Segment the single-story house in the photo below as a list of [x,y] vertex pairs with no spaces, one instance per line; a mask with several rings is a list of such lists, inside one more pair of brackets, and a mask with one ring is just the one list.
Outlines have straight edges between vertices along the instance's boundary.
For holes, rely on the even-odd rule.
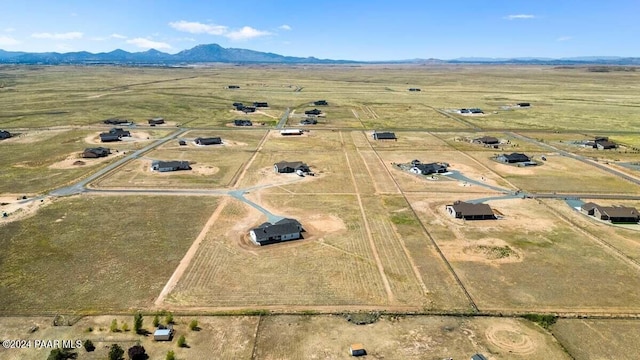
[[373,135],[373,139],[376,140],[396,140],[397,142],[397,138],[394,132],[374,132]]
[[188,161],[164,161],[154,160],[152,163],[151,170],[162,172],[176,171],[181,170],[191,170],[191,168]]
[[118,134],[106,133],[102,133],[99,135],[100,137],[101,142],[112,142],[119,141],[121,140],[121,136],[117,135]]
[[184,146],[187,145],[186,141],[184,140],[179,140],[179,142],[178,142],[180,146]]
[[0,131],[0,139],[4,139],[11,138],[12,136],[12,135],[9,131],[1,130]]
[[127,124],[131,124],[133,123],[129,120],[125,119],[112,118],[103,121],[104,124],[115,125],[122,125]]
[[472,356],[471,355],[471,360],[487,360],[487,358],[483,355],[479,353],[477,353]]
[[314,125],[318,123],[317,119],[315,118],[305,118],[307,119],[302,119],[300,122],[301,125]]
[[303,113],[306,115],[319,115],[323,112],[320,110],[315,108],[311,110],[307,110]]
[[227,88],[230,89],[238,89],[241,87],[237,85],[228,85]]
[[617,206],[601,206],[594,203],[590,202],[582,205],[580,210],[585,214],[590,215],[601,220],[608,221],[612,223],[638,223],[640,220],[640,214],[637,209],[633,207]]
[[522,153],[512,153],[510,154],[502,154],[496,157],[496,160],[500,162],[507,163],[521,163],[530,162],[531,160],[529,157]]
[[200,145],[211,145],[222,144],[222,141],[220,137],[201,138],[199,137],[194,140],[195,144]]
[[242,119],[237,119],[235,120],[234,121],[234,125],[237,126],[251,126],[253,125],[251,121],[250,120]]
[[495,145],[500,143],[500,141],[498,138],[490,136],[482,136],[484,137],[477,138],[473,140],[473,143],[477,143],[487,145]]
[[300,170],[304,173],[310,172],[309,166],[303,162],[299,161],[287,162],[289,161],[282,161],[274,164],[274,171],[277,173],[291,173],[296,172]]
[[356,343],[351,345],[350,344],[349,353],[350,355],[355,357],[368,355],[363,345],[364,344]]
[[131,135],[130,131],[127,131],[121,128],[113,128],[109,130],[109,133],[112,134],[116,135],[120,137],[130,137]]
[[422,90],[419,88],[409,88],[408,90],[412,92],[418,92]]
[[164,118],[160,117],[156,117],[158,118],[153,118],[148,120],[148,124],[151,125],[157,125],[164,124],[165,122]]
[[484,113],[481,109],[477,108],[472,108],[466,109],[468,108],[461,108],[463,109],[459,109],[457,112],[461,114],[482,114]]
[[154,332],[154,341],[171,341],[174,333],[173,327],[174,326],[170,325],[166,328],[163,326],[159,326]]
[[257,108],[259,107],[263,107],[264,108],[269,107],[268,103],[266,102],[253,102],[253,106]]
[[481,204],[476,204],[459,201],[457,201],[450,205],[446,205],[446,209],[449,214],[454,217],[466,220],[476,220],[497,219],[493,211],[489,205],[480,203]]
[[280,131],[280,134],[284,136],[295,135],[302,135],[303,131],[299,129],[284,129]]
[[276,243],[293,240],[300,239],[303,229],[300,223],[296,219],[285,218],[273,224],[268,222],[262,224],[256,228],[250,230],[249,234],[252,241],[254,243],[261,246]]
[[595,141],[595,148],[599,149],[600,150],[613,149],[617,148],[617,144],[611,141],[605,140],[601,141]]
[[94,158],[105,157],[109,155],[111,153],[109,148],[99,147],[95,148],[86,148],[82,154],[83,159],[84,158]]
[[447,173],[447,165],[442,163],[430,163],[426,164],[418,163],[413,165],[409,171],[413,173],[423,175],[427,175],[437,173]]
[[319,100],[312,103],[316,106],[327,106],[328,104],[326,100]]
[[252,106],[239,106],[241,107],[236,109],[245,113],[252,113],[256,111],[256,107]]
[[515,104],[519,107],[530,107],[530,103],[526,102],[522,102]]

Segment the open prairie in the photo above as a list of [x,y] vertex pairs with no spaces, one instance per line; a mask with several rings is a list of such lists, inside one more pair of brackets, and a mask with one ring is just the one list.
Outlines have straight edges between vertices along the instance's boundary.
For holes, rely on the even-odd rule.
[[[178,329],[186,332],[186,314],[344,313],[377,311],[399,314],[462,315],[386,318],[361,328],[330,316],[202,318],[202,332],[188,334],[189,349],[177,349],[178,357],[261,358],[347,358],[348,338],[361,334],[372,355],[385,358],[462,357],[483,350],[491,359],[598,358],[585,353],[568,325],[571,317],[617,317],[634,324],[640,311],[640,225],[616,225],[578,213],[573,207],[581,201],[640,208],[640,122],[636,110],[640,104],[640,72],[593,73],[584,68],[557,68],[545,66],[213,66],[187,68],[76,66],[42,67],[0,66],[0,75],[8,80],[0,90],[0,126],[17,136],[0,141],[0,246],[0,315],[102,315],[171,310],[182,316]],[[249,229],[286,217],[298,219],[304,229],[301,240],[259,247],[249,239]],[[487,203],[499,219],[482,221],[455,219],[444,208],[457,200]],[[79,322],[99,329],[89,336],[101,343],[137,340],[129,333],[106,334],[107,319],[88,317]],[[135,125],[118,125],[132,132],[132,137],[102,145],[98,135],[112,127],[102,121],[113,117],[131,120]],[[416,175],[396,165],[413,161],[448,163],[446,174]],[[540,165],[522,168],[492,161],[495,155],[515,152],[530,155]],[[188,160],[192,170],[158,173],[149,170],[153,160]],[[302,161],[309,165],[314,176],[274,172],[275,162]],[[527,312],[562,318],[548,331],[517,317]],[[605,135],[619,147],[601,151],[571,143]],[[112,155],[97,159],[78,159],[85,147],[111,147]],[[249,114],[233,110],[232,103],[268,102],[268,107]],[[305,111],[317,108],[323,112],[317,125],[299,125]],[[141,339],[155,357],[162,357],[170,347],[146,339]],[[471,142],[484,135],[500,139],[496,149]],[[195,138],[220,136],[222,145],[195,145]],[[394,131],[396,140],[374,140],[373,133]],[[456,109],[482,107],[484,115],[463,115]],[[299,135],[281,136],[282,128],[309,130]],[[168,123],[152,127],[146,123],[152,117],[164,117]],[[251,127],[233,127],[234,119],[251,119]],[[102,347],[94,354],[82,358],[103,358],[107,351]],[[530,102],[528,109],[514,106],[517,102]],[[328,105],[313,106],[316,100],[326,100]],[[272,333],[291,340],[277,342]],[[44,338],[63,333],[45,331]],[[317,330],[327,337],[310,336]]]

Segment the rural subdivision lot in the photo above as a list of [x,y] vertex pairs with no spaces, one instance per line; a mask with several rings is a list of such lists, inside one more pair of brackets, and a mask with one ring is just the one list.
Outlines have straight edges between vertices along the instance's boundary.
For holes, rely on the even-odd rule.
[[[201,68],[24,67],[0,66],[0,128],[14,135],[0,142],[0,319],[1,339],[91,339],[98,347],[92,354],[79,349],[79,359],[104,359],[112,342],[128,347],[140,340],[154,359],[173,349],[179,359],[230,358],[236,359],[347,358],[350,343],[364,343],[371,358],[400,359],[468,358],[478,351],[491,359],[635,359],[640,351],[640,224],[612,224],[577,211],[582,203],[640,208],[640,71],[591,72],[588,67],[369,66],[307,67],[214,66]],[[172,312],[176,317],[176,334],[187,336],[188,349],[126,331],[108,331],[113,319],[131,326],[136,311],[145,313],[145,328],[153,333],[153,314]],[[269,220],[296,218],[305,229],[300,240],[257,247],[251,240],[248,231]],[[446,208],[458,200],[490,205],[496,220],[465,220],[452,217]],[[413,161],[447,164],[448,173],[420,176],[398,166]],[[0,359],[45,359],[48,350],[0,349]],[[298,161],[308,164],[314,176],[274,172],[274,163]],[[496,161],[497,154],[525,153],[537,166],[517,166]],[[150,170],[156,161],[189,161],[191,170],[160,172]],[[115,142],[101,143],[99,134],[120,126],[132,134]],[[247,114],[233,109],[232,102],[250,103],[268,101],[269,107]],[[81,158],[84,148],[107,146],[112,152],[105,158]],[[304,112],[316,108],[322,111],[315,125],[300,125]],[[604,137],[618,146],[604,151],[584,144]],[[350,313],[376,320],[362,326],[346,320]],[[500,143],[486,147],[471,140],[494,136]],[[222,145],[199,145],[197,139],[221,137]],[[397,140],[375,140],[374,132],[393,132]],[[134,125],[106,125],[103,119],[129,119]],[[459,114],[460,108],[482,108],[483,115]],[[253,126],[232,126],[235,119],[251,119]],[[163,116],[165,123],[150,127],[147,119]],[[301,135],[281,135],[281,129],[302,129]],[[201,331],[190,331],[186,325],[197,318]],[[52,326],[53,319],[62,316],[65,326]],[[323,98],[329,105],[317,106],[312,103]]]

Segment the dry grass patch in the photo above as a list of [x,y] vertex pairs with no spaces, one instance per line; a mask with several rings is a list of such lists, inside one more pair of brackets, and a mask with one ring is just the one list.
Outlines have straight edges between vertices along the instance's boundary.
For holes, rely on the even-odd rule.
[[535,160],[540,162],[540,166],[520,167],[499,163],[490,159],[486,153],[469,152],[468,153],[484,165],[521,189],[532,192],[582,193],[610,193],[635,194],[639,191],[637,186],[614,175],[574,159],[554,154],[545,154],[548,161],[539,161],[542,154],[538,153],[525,153]]
[[123,311],[132,308],[150,306],[170,276],[180,260],[217,203],[216,198],[190,197],[109,197],[105,196],[85,197],[63,198],[40,210],[36,216],[4,225],[0,242],[4,250],[0,256],[0,294],[3,300],[0,306],[0,313],[7,314],[25,313],[32,314],[63,312]]
[[256,343],[257,359],[301,359],[316,358],[349,359],[348,350],[352,343],[363,343],[369,357],[383,359],[424,359],[426,354],[435,359],[466,359],[479,352],[492,359],[570,359],[552,337],[539,328],[524,320],[497,318],[403,317],[382,317],[378,322],[367,325],[355,325],[338,316],[314,316],[310,317],[290,316],[263,317]]
[[[254,209],[235,201],[227,205],[203,242],[187,271],[174,290],[167,298],[166,303],[178,306],[208,306],[261,307],[273,305],[314,305],[321,306],[336,305],[386,305],[386,299],[382,285],[360,217],[359,209],[351,196],[315,196],[302,202],[298,197],[284,195],[263,195],[260,202],[262,206],[280,215],[299,219],[306,231],[303,235],[305,239],[261,247],[252,244],[248,238],[248,230],[264,221],[264,217]],[[328,209],[321,213],[318,209]]]
[[[481,310],[572,311],[597,312],[603,311],[618,312],[636,311],[640,292],[638,288],[640,277],[633,271],[634,267],[617,257],[571,226],[559,220],[555,214],[536,201],[519,199],[492,201],[488,204],[505,215],[502,220],[466,221],[450,218],[443,206],[458,198],[458,195],[446,196],[451,200],[444,202],[442,193],[438,200],[411,196],[412,202],[421,219],[432,235]],[[476,251],[469,254],[469,247],[492,246],[489,252]],[[501,254],[503,250],[510,260],[495,256],[494,250]]]
[[612,319],[614,320],[600,319],[560,319],[552,328],[553,334],[574,359],[594,360],[599,359],[622,359],[635,360],[640,352],[640,321],[634,320]]
[[[251,152],[236,151],[228,148],[218,148],[201,147],[194,149],[184,147],[179,149],[158,149],[145,154],[145,158],[135,159],[101,179],[95,184],[97,187],[114,188],[130,187],[135,188],[157,188],[161,187],[174,188],[217,188],[229,186],[234,177],[237,176],[251,156]],[[185,160],[190,162],[192,170],[185,170],[161,173],[150,169],[153,160]],[[218,145],[210,145],[214,147]]]

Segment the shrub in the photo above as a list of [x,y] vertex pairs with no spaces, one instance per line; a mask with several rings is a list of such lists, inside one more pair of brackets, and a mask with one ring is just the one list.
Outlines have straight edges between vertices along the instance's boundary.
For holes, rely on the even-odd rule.
[[173,350],[169,350],[167,353],[165,360],[176,360],[175,354]]
[[194,319],[194,320],[191,321],[189,325],[189,329],[193,331],[198,331],[199,329],[198,325],[198,321]]
[[143,346],[137,344],[128,349],[127,354],[128,352],[129,359],[134,360],[146,360],[150,357],[146,354],[146,351]]
[[178,340],[177,343],[178,347],[187,347],[185,335],[181,335]]
[[174,320],[173,316],[171,312],[170,312],[166,315],[166,319],[165,319],[167,324],[174,324]]
[[134,331],[138,334],[140,334],[142,331],[143,321],[143,317],[141,313],[139,312],[134,315]]
[[108,359],[111,360],[123,360],[124,350],[117,344],[112,344],[108,355]]
[[158,327],[159,323],[159,316],[157,313],[154,317],[153,321],[153,325],[154,327]]
[[113,332],[118,332],[118,324],[116,319],[113,319],[111,324],[110,327],[110,331]]
[[83,345],[84,349],[88,352],[93,352],[95,349],[95,347],[92,341],[88,339],[84,341]]
[[128,332],[129,330],[128,324],[126,322],[124,323],[123,323],[121,328],[123,332]]

